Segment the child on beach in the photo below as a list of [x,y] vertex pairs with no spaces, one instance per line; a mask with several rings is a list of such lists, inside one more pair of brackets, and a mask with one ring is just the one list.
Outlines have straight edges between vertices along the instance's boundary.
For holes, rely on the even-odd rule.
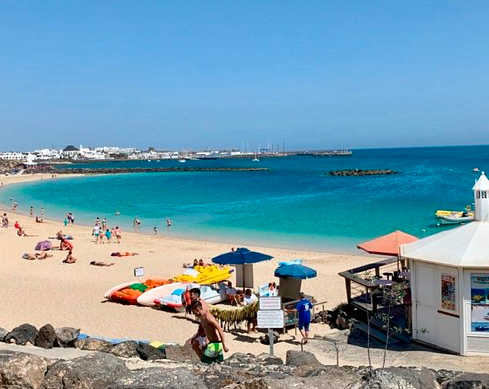
[[105,232],[105,236],[107,240],[107,243],[111,243],[111,238],[112,234],[110,230],[107,228]]
[[191,305],[192,312],[194,313],[199,320],[208,342],[204,350],[199,349],[195,349],[202,362],[209,364],[216,362],[222,362],[224,358],[222,353],[229,351],[225,344],[224,333],[221,327],[212,314],[208,311],[204,310],[201,301],[194,301]]

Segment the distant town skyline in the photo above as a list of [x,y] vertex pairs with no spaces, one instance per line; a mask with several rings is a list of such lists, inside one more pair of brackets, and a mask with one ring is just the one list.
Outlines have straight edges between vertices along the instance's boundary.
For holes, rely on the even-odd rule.
[[305,2],[287,0],[211,1],[150,1],[141,2],[80,0],[49,2],[0,0],[0,117],[1,151],[25,151],[47,147],[62,148],[69,144],[96,147],[110,145],[143,149],[178,150],[228,149],[257,150],[273,144],[288,150],[441,146],[489,144],[488,74],[489,54],[489,3],[481,0],[411,1],[333,1],[313,0]]

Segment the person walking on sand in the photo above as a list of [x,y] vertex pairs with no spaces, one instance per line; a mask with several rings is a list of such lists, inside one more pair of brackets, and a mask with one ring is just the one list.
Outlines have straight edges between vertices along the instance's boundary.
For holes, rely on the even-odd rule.
[[34,209],[32,205],[30,207],[30,217],[33,217],[34,213]]
[[303,292],[300,292],[300,301],[296,304],[295,308],[298,313],[298,327],[301,334],[303,338],[303,342],[304,344],[308,342],[309,330],[311,319],[311,315],[312,303],[308,300]]
[[172,221],[169,217],[168,219],[167,217],[166,222],[167,229],[170,229],[172,225]]
[[[192,336],[187,342],[191,345],[193,349],[200,358],[203,350],[207,344],[207,341],[204,329],[200,324],[197,333]],[[190,313],[192,312],[192,303],[196,301],[201,303],[204,311],[208,311],[209,307],[208,303],[204,300],[200,299],[200,288],[193,288],[184,293],[189,293],[189,297],[191,302],[188,306],[185,307],[187,312]]]
[[41,218],[45,217],[44,216],[44,208],[42,207],[41,206],[40,213]]
[[112,234],[110,230],[107,228],[105,232],[105,236],[107,240],[107,243],[111,243],[111,238]]
[[157,228],[155,225],[153,229],[154,234],[155,238],[157,235]]
[[229,351],[225,344],[224,332],[219,324],[210,312],[204,310],[200,301],[194,301],[191,306],[193,312],[199,320],[205,334],[208,340],[208,342],[204,350],[197,353],[203,363],[210,364],[216,362],[221,362],[224,360],[223,351],[228,352]]
[[95,239],[95,243],[97,244],[99,239],[100,230],[100,226],[97,224],[95,224],[92,231],[92,235],[93,235]]
[[115,228],[115,234],[117,241],[117,243],[120,243],[121,241],[122,236],[120,228],[117,225]]

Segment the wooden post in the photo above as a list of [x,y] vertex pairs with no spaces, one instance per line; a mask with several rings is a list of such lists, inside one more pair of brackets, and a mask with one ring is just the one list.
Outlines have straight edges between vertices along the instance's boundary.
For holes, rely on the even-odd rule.
[[352,299],[351,298],[351,280],[347,278],[345,278],[346,290],[347,296],[347,300],[348,304],[350,304]]

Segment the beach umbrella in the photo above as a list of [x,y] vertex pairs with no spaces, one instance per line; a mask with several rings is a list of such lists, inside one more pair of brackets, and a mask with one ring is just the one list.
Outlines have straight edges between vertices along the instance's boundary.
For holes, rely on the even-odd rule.
[[292,264],[278,267],[275,271],[274,275],[279,278],[291,278],[304,279],[313,278],[317,276],[317,271],[309,267],[299,264]]
[[246,248],[239,248],[234,251],[228,252],[212,258],[212,262],[217,264],[226,265],[238,265],[251,264],[263,261],[272,259],[273,257],[269,255],[257,252],[252,251]]
[[293,264],[280,266],[276,269],[274,275],[280,279],[279,295],[284,299],[289,300],[294,300],[299,299],[302,281],[304,279],[313,278],[317,276],[316,270],[297,263]]
[[[252,251],[246,248],[239,248],[234,251],[228,252],[212,258],[212,262],[217,264],[224,265],[232,265],[241,266],[243,277],[243,290],[246,286],[246,270],[245,265],[249,265],[252,266],[252,264],[272,259],[273,257],[269,255],[257,252]],[[252,280],[251,285],[254,284]]]
[[44,241],[38,242],[36,246],[35,245],[35,250],[42,251],[47,251],[51,249],[52,248],[52,244],[50,241],[46,240]]
[[419,240],[418,238],[412,235],[405,233],[401,231],[397,230],[389,234],[381,236],[372,240],[363,243],[358,245],[357,247],[371,254],[375,254],[393,256],[398,256],[399,250],[400,245],[410,243]]

